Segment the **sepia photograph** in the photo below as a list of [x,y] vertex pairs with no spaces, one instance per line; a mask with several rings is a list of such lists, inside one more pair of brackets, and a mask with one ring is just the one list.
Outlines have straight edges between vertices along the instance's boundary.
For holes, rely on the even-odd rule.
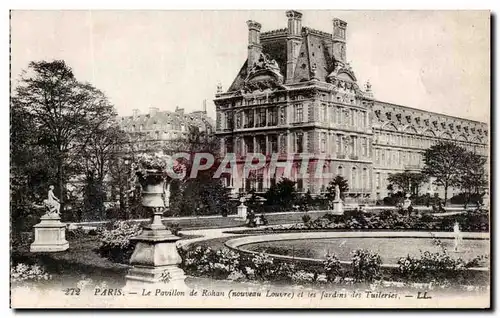
[[490,188],[491,11],[309,10],[10,10],[10,181],[10,308],[334,308],[487,309],[491,307]]

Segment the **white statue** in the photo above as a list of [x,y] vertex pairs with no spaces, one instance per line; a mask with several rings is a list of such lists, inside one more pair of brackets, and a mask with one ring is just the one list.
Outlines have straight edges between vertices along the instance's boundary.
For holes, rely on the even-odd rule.
[[340,200],[340,188],[338,184],[336,184],[335,187],[335,200]]
[[48,212],[47,215],[55,215],[59,216],[60,212],[60,206],[59,199],[53,194],[54,186],[50,184],[48,193],[48,197],[47,199],[43,201],[44,205],[48,208]]
[[456,221],[453,228],[455,241],[454,250],[456,252],[458,251],[458,247],[460,244],[462,240],[462,235],[460,229],[458,221],[457,223]]

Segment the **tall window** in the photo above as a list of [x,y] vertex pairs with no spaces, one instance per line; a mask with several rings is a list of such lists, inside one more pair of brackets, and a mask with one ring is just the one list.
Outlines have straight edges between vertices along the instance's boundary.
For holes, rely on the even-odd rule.
[[326,137],[327,139],[327,134],[325,133],[321,133],[320,145],[320,149],[321,153],[325,153],[326,151],[326,146],[327,142]]
[[260,108],[258,111],[258,126],[261,127],[265,126],[266,124],[266,109],[264,108]]
[[321,113],[322,113],[321,120],[323,122],[324,122],[328,121],[328,117],[327,112],[328,109],[326,104],[322,104]]
[[294,121],[297,123],[303,122],[303,108],[302,104],[296,104],[298,105],[294,105]]
[[245,122],[244,123],[244,128],[254,127],[254,111],[253,109],[251,110],[246,110],[244,113]]
[[362,182],[364,186],[362,187],[365,189],[369,188],[369,185],[370,183],[368,170],[367,168],[363,168],[363,178]]
[[367,155],[367,140],[364,136],[362,139],[361,137],[361,144],[362,152],[362,156],[366,157]]
[[342,152],[341,141],[342,135],[337,135],[336,142],[336,152],[338,153],[342,153],[343,151]]
[[280,110],[280,116],[279,114],[280,118],[280,124],[286,124],[286,107],[281,107]]
[[302,153],[303,151],[303,134],[302,132],[299,132],[295,133],[295,152],[298,153]]
[[268,149],[271,154],[273,153],[277,153],[278,151],[278,139],[277,135],[269,135],[268,139],[269,143],[269,147]]
[[268,126],[276,126],[278,123],[278,112],[276,107],[274,107],[269,109]]
[[353,188],[357,188],[358,187],[357,176],[357,170],[354,166],[352,169],[351,178],[351,182],[353,186]]
[[257,142],[258,152],[263,154],[266,153],[266,143],[265,136],[259,136],[256,138]]

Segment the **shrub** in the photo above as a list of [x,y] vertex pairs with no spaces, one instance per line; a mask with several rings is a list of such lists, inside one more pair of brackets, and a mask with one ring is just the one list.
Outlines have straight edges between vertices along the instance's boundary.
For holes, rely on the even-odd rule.
[[15,267],[12,267],[10,272],[11,280],[13,284],[18,284],[27,282],[31,282],[43,280],[50,280],[52,276],[46,273],[44,269],[37,265],[27,265],[22,263],[18,263]]
[[83,229],[81,228],[83,227],[78,227],[75,229],[67,230],[66,233],[66,238],[70,240],[72,240],[84,237],[87,235]]
[[466,263],[461,259],[454,259],[447,254],[446,251],[432,253],[428,251],[425,251],[418,257],[407,256],[402,258],[398,261],[399,270],[403,278],[413,282],[429,282],[433,281],[438,283],[442,283],[450,281],[461,282],[464,278],[465,269],[479,265],[479,262],[485,257],[478,257]]
[[326,259],[323,264],[324,266],[324,270],[328,282],[333,282],[339,276],[341,276],[341,267],[339,259],[334,255],[326,254]]
[[352,252],[351,265],[352,274],[355,281],[362,282],[371,282],[375,280],[380,278],[381,259],[379,255],[368,250],[363,249],[359,249]]
[[302,270],[300,270],[295,272],[291,275],[291,279],[293,283],[303,284],[304,283],[312,283],[316,281],[317,277],[318,276],[313,273]]
[[182,260],[181,266],[187,273],[191,274],[209,276],[221,279],[228,278],[230,274],[238,270],[240,263],[240,254],[227,248],[223,248],[220,250],[215,251],[208,247],[195,246],[197,247],[191,247],[186,250],[179,249]]
[[141,231],[141,224],[123,221],[117,221],[112,224],[110,229],[104,229],[98,233],[98,237],[100,241],[100,245],[98,249],[100,255],[118,263],[127,263],[132,255],[134,248],[134,244],[129,240],[133,237],[138,235]]
[[180,231],[181,231],[181,228],[179,223],[169,223],[171,224],[167,224],[167,228],[173,233],[171,234],[178,236]]
[[307,214],[305,214],[302,216],[302,220],[305,226],[306,224],[306,226],[310,223],[311,219],[311,216]]
[[267,225],[268,223],[268,221],[264,214],[261,214],[260,216],[260,220],[262,224],[263,225]]

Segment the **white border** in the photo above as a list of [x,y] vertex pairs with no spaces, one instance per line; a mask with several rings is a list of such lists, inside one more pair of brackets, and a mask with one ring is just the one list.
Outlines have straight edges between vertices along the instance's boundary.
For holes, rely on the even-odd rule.
[[[429,0],[409,1],[392,1],[388,0],[368,1],[351,0],[347,1],[332,1],[318,0],[298,1],[294,0],[274,2],[260,0],[248,1],[244,3],[233,1],[222,1],[218,0],[204,1],[183,0],[176,4],[147,0],[136,1],[124,0],[118,1],[88,0],[84,1],[2,1],[1,22],[1,38],[0,42],[3,47],[0,51],[2,82],[1,99],[5,104],[0,108],[1,130],[0,145],[4,154],[8,154],[9,142],[9,123],[8,110],[9,86],[8,72],[9,24],[9,9],[147,9],[189,9],[193,10],[198,9],[212,10],[217,9],[265,9],[269,10],[276,9],[369,9],[384,10],[419,9],[432,10],[443,9],[447,10],[466,9],[490,9],[498,14],[500,1],[477,0],[471,1],[462,0],[444,1]],[[2,185],[1,197],[4,208],[2,212],[5,219],[9,218],[8,207],[9,197],[8,168],[9,161],[6,157],[2,162],[0,173]],[[3,302],[3,314],[14,315],[13,311],[8,309],[9,290],[8,281],[8,274],[9,265],[5,256],[0,268],[6,280],[1,289],[1,298]],[[8,251],[9,245],[9,222],[1,222],[2,226],[3,244]],[[270,312],[257,314],[261,315],[293,314],[289,312]],[[171,312],[165,313],[160,312],[153,315],[162,316],[166,314],[170,316],[175,316],[179,314]],[[447,314],[455,317],[469,313],[452,312]],[[373,315],[371,312],[355,313],[356,316]],[[498,36],[495,32],[492,47],[497,45]],[[135,312],[128,313],[120,311],[119,316],[135,314]],[[494,121],[498,123],[499,111],[496,110]],[[424,312],[425,316],[432,316],[437,313]],[[331,315],[331,312],[322,312],[314,314]],[[498,83],[495,84],[492,91],[498,91]],[[493,228],[498,228],[498,215]],[[311,312],[300,312],[299,314],[311,315]],[[498,181],[498,174],[491,178]],[[390,312],[379,312],[378,314],[384,315]],[[416,314],[404,312],[405,316]],[[498,188],[492,197],[497,197]],[[226,312],[225,314],[233,315],[235,312]],[[396,314],[401,315],[401,312],[391,311]],[[498,124],[494,128],[497,133]],[[251,316],[256,313],[248,312]],[[497,74],[496,67],[493,71]],[[490,128],[491,134],[495,133]],[[497,259],[495,264],[499,264]],[[200,312],[199,314],[208,315]],[[221,313],[212,313],[218,315]],[[68,314],[64,312],[60,314]]]

